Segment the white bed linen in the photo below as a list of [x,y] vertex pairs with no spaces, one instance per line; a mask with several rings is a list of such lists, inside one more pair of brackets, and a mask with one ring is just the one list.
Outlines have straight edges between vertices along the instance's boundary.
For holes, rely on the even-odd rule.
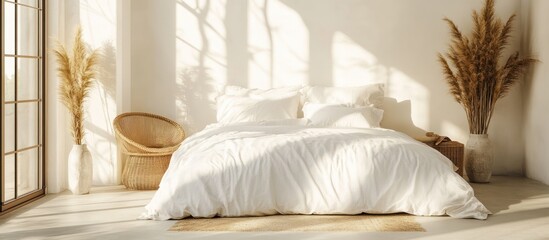
[[404,212],[417,215],[449,215],[453,217],[485,219],[490,212],[475,198],[473,190],[466,181],[453,171],[453,164],[437,151],[399,132],[383,129],[337,128],[316,128],[299,125],[283,126],[264,124],[238,124],[234,125],[214,125],[188,138],[174,154],[169,167],[161,182],[158,190],[140,218],[157,220],[176,219],[192,216],[197,217],[267,215],[280,213],[287,214],[347,214]]

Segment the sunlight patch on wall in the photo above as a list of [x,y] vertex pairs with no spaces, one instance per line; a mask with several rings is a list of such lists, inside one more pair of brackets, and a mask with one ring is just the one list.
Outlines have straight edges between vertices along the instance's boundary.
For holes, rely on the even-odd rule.
[[[112,126],[112,122],[116,115],[116,35],[116,1],[106,0],[81,0],[79,5],[80,23],[82,27],[85,41],[91,47],[100,51],[101,55],[97,67],[98,72],[95,84],[86,103],[86,119],[85,123],[86,131],[85,141],[88,145],[94,160],[93,183],[97,185],[103,185],[116,183],[117,179],[117,173],[115,167],[117,159],[117,151]],[[69,33],[73,33],[73,28]],[[72,42],[72,35],[70,39]]]
[[374,54],[355,42],[352,38],[341,32],[336,32],[333,37],[332,55],[333,57],[333,86],[359,86],[374,83],[386,83],[385,94],[387,98],[385,105],[385,114],[384,127],[392,128],[396,130],[402,131],[414,136],[423,134],[421,129],[429,129],[429,90],[417,81],[397,68],[387,66],[380,64],[378,59]]
[[95,48],[101,48],[105,43],[116,39],[116,3],[110,0],[80,0],[80,23],[85,32],[84,38],[88,44]]
[[342,31],[336,31],[332,37],[331,45],[321,49],[310,49],[311,34],[302,19],[302,15],[279,0],[251,0],[244,3],[232,0],[211,1],[176,0],[176,81],[178,95],[176,101],[177,120],[182,123],[189,134],[199,131],[208,123],[215,121],[215,98],[225,84],[234,84],[252,88],[267,88],[307,84],[311,81],[318,84],[324,84],[311,78],[310,51],[329,51],[331,74],[329,84],[335,86],[357,86],[373,83],[386,83],[387,96],[399,101],[394,103],[404,109],[406,113],[393,112],[398,119],[406,119],[406,123],[394,123],[405,128],[418,127],[429,130],[429,93],[426,87],[399,69],[382,64],[377,56]]
[[208,1],[178,0],[175,7],[176,23],[176,37],[175,41],[176,51],[176,79],[175,79],[177,90],[176,105],[177,121],[182,122],[188,135],[202,129],[208,123],[212,121],[215,105],[215,98],[227,81],[227,61],[225,20],[225,11],[226,1]]
[[417,81],[403,72],[395,68],[389,68],[388,74],[389,78],[386,84],[386,96],[395,99],[399,102],[406,100],[411,100],[411,116],[413,122],[417,127],[428,130],[430,128],[429,115],[429,109],[430,93],[428,89]]
[[254,88],[265,88],[300,85],[308,82],[308,29],[304,24],[299,14],[279,1],[259,0],[250,0],[248,11],[248,50],[250,54],[249,63],[249,87]]
[[197,15],[197,9],[193,8],[188,4],[193,1],[178,0],[176,6],[176,52],[180,54],[176,54],[176,66],[178,70],[186,66],[197,66],[199,63],[199,55],[202,48],[201,36],[198,27],[199,22]]
[[215,1],[178,0],[176,6],[176,45],[177,49],[176,66],[180,68],[183,67],[205,65],[216,70],[211,72],[218,74],[223,80],[225,77],[223,72],[217,73],[217,70],[224,70],[226,65],[225,61],[226,57],[225,28],[224,23],[226,0]]
[[333,86],[359,86],[372,83],[387,83],[387,68],[384,66],[379,64],[376,56],[369,52],[346,35],[340,32],[335,32],[333,39],[332,53],[333,57]]

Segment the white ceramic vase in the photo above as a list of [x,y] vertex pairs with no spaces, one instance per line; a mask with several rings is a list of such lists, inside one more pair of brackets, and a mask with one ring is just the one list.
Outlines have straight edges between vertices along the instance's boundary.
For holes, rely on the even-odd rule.
[[80,145],[74,145],[69,155],[68,162],[68,178],[69,190],[74,194],[88,194],[90,190],[92,183],[93,168],[92,163],[92,158],[90,153],[85,144]]
[[485,183],[489,182],[492,174],[492,169],[494,161],[494,147],[487,134],[470,134],[470,135],[465,147],[465,169],[470,182],[481,183]]

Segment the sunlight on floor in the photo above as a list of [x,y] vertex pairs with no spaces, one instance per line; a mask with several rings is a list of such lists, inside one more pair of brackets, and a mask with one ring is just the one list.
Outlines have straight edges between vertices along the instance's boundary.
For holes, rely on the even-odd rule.
[[477,196],[494,214],[485,221],[466,219],[454,219],[447,217],[416,217],[416,220],[428,231],[424,233],[411,232],[407,233],[384,233],[380,232],[350,233],[325,232],[319,233],[262,232],[250,233],[204,232],[171,232],[167,231],[176,221],[150,221],[136,220],[155,191],[130,191],[121,186],[95,187],[91,194],[76,196],[66,192],[62,194],[51,194],[29,205],[0,217],[0,240],[13,239],[153,239],[157,238],[168,239],[202,238],[213,239],[302,239],[306,238],[313,239],[446,239],[452,238],[461,239],[482,236],[487,239],[538,239],[549,234],[549,187],[529,179],[506,177],[495,177],[491,184],[473,184]]

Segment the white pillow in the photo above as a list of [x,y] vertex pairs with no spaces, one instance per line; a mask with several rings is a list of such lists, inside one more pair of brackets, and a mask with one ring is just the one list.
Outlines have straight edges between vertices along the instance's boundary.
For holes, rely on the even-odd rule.
[[376,84],[371,84],[358,87],[323,87],[317,86],[304,88],[302,92],[305,97],[306,102],[329,104],[338,104],[352,107],[359,106],[367,106],[380,108],[381,110],[384,96],[384,84],[380,83]]
[[218,97],[217,102],[217,122],[226,124],[230,123],[247,122],[269,121],[274,120],[293,119],[297,118],[298,107],[300,98],[296,93],[295,95],[282,96],[277,98],[266,98],[255,96],[248,97],[242,96],[230,96],[226,95]]
[[230,85],[226,85],[222,94],[232,96],[246,96],[261,97],[267,99],[276,99],[281,97],[279,96],[299,95],[300,99],[298,109],[298,117],[301,118],[303,117],[302,108],[304,101],[303,95],[302,95],[301,91],[303,87],[301,86],[295,86],[285,87],[266,89],[251,89],[238,86]]
[[305,118],[309,119],[312,126],[327,127],[345,127],[368,128],[375,128],[380,127],[380,123],[383,117],[383,110],[377,108],[365,106],[366,107],[350,107],[339,105],[312,103],[306,102],[303,108]]

